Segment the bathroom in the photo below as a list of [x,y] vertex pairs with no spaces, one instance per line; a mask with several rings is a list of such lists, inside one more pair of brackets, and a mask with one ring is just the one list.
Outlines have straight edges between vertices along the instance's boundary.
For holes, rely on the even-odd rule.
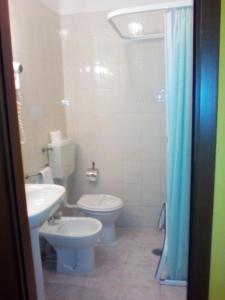
[[[181,280],[165,280],[160,258],[163,253],[165,234],[165,205],[167,201],[168,161],[167,151],[168,139],[168,114],[166,88],[166,73],[168,66],[165,59],[165,9],[137,11],[130,14],[120,14],[110,17],[110,12],[127,8],[155,6],[156,0],[148,0],[106,1],[93,1],[9,0],[13,60],[22,66],[21,72],[14,72],[19,84],[17,91],[18,114],[24,174],[27,183],[39,183],[40,179],[46,178],[46,165],[49,173],[49,166],[55,183],[65,187],[67,193],[59,210],[49,222],[58,222],[66,216],[70,218],[91,217],[97,219],[96,214],[87,213],[84,208],[79,202],[84,195],[90,195],[89,204],[98,201],[102,195],[107,195],[106,202],[115,204],[118,211],[115,218],[116,233],[107,230],[104,220],[100,218],[107,242],[100,236],[100,242],[96,239],[94,247],[95,266],[90,274],[65,274],[57,271],[57,256],[53,248],[43,237],[47,239],[45,230],[40,231],[44,289],[45,296],[39,295],[39,299],[83,299],[110,300],[129,299],[152,300],[162,299],[181,300],[186,299],[187,278],[181,276]],[[54,155],[57,151],[69,160],[66,176],[56,176]],[[68,146],[63,153],[60,147],[68,142]],[[173,4],[179,6],[182,1],[176,0]],[[164,5],[169,5],[170,1],[160,1]],[[98,207],[100,213],[104,214],[104,208]],[[127,37],[123,39],[118,31]],[[191,11],[190,0],[187,6]],[[192,130],[190,125],[187,134]],[[47,180],[42,183],[52,183]],[[189,95],[192,90],[190,84]]]

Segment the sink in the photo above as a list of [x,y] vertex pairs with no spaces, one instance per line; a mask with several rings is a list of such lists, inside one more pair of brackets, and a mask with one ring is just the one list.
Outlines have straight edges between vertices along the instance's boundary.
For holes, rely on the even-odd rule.
[[45,296],[43,278],[43,274],[41,258],[39,238],[39,233],[38,231],[40,226],[53,215],[60,205],[63,200],[65,193],[65,189],[63,186],[51,184],[26,184],[25,186],[27,207],[29,223],[32,248],[33,259],[35,275],[36,286],[37,296],[38,300],[45,300]]
[[65,193],[65,189],[63,186],[51,184],[26,184],[25,186],[26,196],[26,200],[28,213],[29,223],[31,229],[39,227],[59,208],[60,204],[63,200],[63,197]]

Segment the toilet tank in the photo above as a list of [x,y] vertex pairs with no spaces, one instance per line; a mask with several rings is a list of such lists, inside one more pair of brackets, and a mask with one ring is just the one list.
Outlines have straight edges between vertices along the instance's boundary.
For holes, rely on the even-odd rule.
[[66,140],[62,140],[58,145],[52,144],[48,144],[49,150],[50,148],[49,155],[49,164],[52,170],[53,178],[56,179],[65,179],[75,171],[75,160],[76,148],[74,142],[70,139],[64,139]]

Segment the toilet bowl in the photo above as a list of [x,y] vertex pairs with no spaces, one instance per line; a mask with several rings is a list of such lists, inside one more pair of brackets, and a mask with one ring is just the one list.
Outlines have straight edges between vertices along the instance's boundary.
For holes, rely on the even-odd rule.
[[99,237],[102,227],[101,222],[97,220],[92,218],[80,217],[62,217],[56,220],[52,223],[46,222],[39,230],[39,234],[43,237],[53,246],[56,251],[57,257],[57,272],[60,272],[70,274],[81,274],[85,275],[91,273],[93,270],[95,265],[94,250],[94,245]]
[[123,201],[119,198],[114,196],[108,195],[84,195],[79,199],[77,203],[77,207],[79,208],[83,215],[95,218],[101,221],[103,226],[98,243],[107,244],[113,243],[116,239],[115,222],[119,215],[123,207]]
[[[67,208],[77,211],[77,207],[85,215],[91,217],[95,217],[103,223],[103,227],[102,232],[100,238],[100,242],[105,244],[109,244],[115,241],[116,237],[115,232],[115,222],[119,215],[123,206],[122,200],[114,196],[106,195],[83,195],[78,201],[76,205],[69,204],[66,198],[64,203]],[[73,174],[76,170],[75,158],[76,156],[76,147],[74,143],[71,139],[67,139],[58,144],[51,143],[47,146],[53,150],[49,152],[49,164],[52,169],[53,176],[54,180],[61,183],[67,185],[69,176]],[[93,168],[91,169],[91,173],[89,173],[89,179],[92,178],[93,173],[98,175],[98,172],[92,172],[97,170],[95,168],[95,163],[93,163]]]

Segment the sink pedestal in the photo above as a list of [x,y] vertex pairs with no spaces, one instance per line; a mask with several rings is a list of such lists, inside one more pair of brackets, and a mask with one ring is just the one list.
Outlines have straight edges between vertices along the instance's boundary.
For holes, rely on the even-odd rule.
[[44,300],[45,298],[44,284],[43,275],[42,264],[41,259],[40,246],[38,229],[36,228],[30,230],[31,236],[32,246],[33,262],[34,264],[35,278],[37,293],[38,300]]
[[53,184],[26,184],[25,188],[26,192],[26,199],[28,214],[32,246],[33,261],[34,265],[35,279],[37,292],[37,296],[38,300],[44,300],[45,298],[44,286],[42,265],[41,258],[39,238],[39,233],[38,228],[40,228],[43,224],[46,221],[56,212],[60,205],[63,201],[65,192],[65,188],[61,186]]

